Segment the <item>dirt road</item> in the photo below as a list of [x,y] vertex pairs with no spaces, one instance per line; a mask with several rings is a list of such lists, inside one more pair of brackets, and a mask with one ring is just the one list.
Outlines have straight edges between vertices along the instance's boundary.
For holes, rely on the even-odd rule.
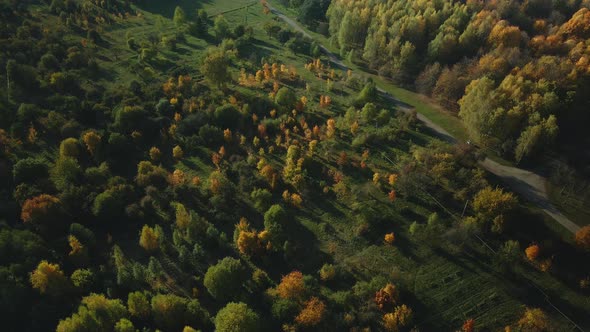
[[[581,228],[570,220],[555,207],[551,203],[548,197],[546,187],[547,179],[533,172],[513,167],[502,165],[488,158],[479,163],[486,170],[502,179],[510,188],[528,200],[535,204],[555,220],[572,233],[576,232]],[[451,143],[456,144],[457,140],[444,129],[418,112],[417,117],[427,127],[433,131],[441,138]],[[314,39],[311,35],[304,30],[298,23],[281,12],[269,4],[267,5],[269,10],[278,17],[294,29],[310,39]],[[379,88],[378,90],[381,95],[391,101],[400,110],[404,112],[408,112],[412,111],[412,107],[396,99],[385,91]],[[325,46],[320,44],[320,48],[333,64],[343,70],[348,70],[348,67],[334,54],[328,50]]]

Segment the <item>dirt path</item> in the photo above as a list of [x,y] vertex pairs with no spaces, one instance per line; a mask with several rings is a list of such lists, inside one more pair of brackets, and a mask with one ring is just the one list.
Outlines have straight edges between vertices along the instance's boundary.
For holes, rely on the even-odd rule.
[[[535,204],[555,220],[572,233],[576,233],[580,228],[579,226],[570,220],[555,207],[551,203],[548,197],[546,187],[547,179],[533,172],[513,167],[502,165],[488,158],[479,163],[486,170],[502,179],[511,189],[518,193],[523,197]],[[441,138],[453,144],[457,143],[456,139],[444,129],[426,117],[418,112],[417,117],[427,127],[433,131]],[[304,30],[297,22],[285,15],[268,3],[269,10],[278,17],[294,29],[310,39],[314,39],[311,35]],[[398,100],[382,89],[378,88],[379,93],[384,97],[388,99],[400,110],[404,112],[410,112],[414,108]],[[348,70],[348,67],[334,54],[328,50],[325,46],[320,44],[321,51],[326,54],[332,63],[343,70]]]

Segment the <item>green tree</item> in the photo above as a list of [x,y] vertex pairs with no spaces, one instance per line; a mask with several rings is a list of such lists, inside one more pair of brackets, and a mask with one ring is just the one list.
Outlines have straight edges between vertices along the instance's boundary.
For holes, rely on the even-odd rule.
[[550,115],[549,118],[536,125],[527,127],[521,134],[517,141],[517,144],[515,150],[515,160],[519,163],[524,159],[530,157],[540,150],[543,146],[547,146],[555,140],[558,132],[557,120],[554,115]]
[[76,269],[72,274],[70,278],[74,286],[83,291],[87,291],[93,287],[95,280],[95,275],[91,270],[87,269]]
[[228,257],[227,257],[219,261],[216,265],[210,266],[205,275],[204,284],[210,294],[219,301],[226,301],[238,298],[241,293],[242,284],[245,279],[245,268],[240,260]]
[[218,332],[231,332],[235,331],[246,332],[255,332],[260,330],[260,319],[258,314],[251,309],[244,303],[240,303],[230,302],[218,312],[215,318],[215,330]]
[[262,212],[267,210],[270,206],[272,199],[272,193],[266,189],[258,188],[252,191],[250,197],[251,195],[251,198],[254,202],[254,206],[258,211]]
[[190,300],[171,294],[158,294],[153,297],[151,301],[152,313],[156,325],[166,331],[181,331],[185,325],[194,325],[207,326],[210,319],[208,312],[203,309],[197,299]]
[[120,300],[116,299],[107,299],[103,294],[92,294],[83,298],[82,302],[78,308],[78,312],[67,318],[59,322],[56,331],[61,332],[91,331],[102,332],[110,332],[115,330],[116,323],[127,316],[127,310]]
[[375,84],[373,81],[369,81],[364,87],[359,94],[355,100],[354,104],[358,107],[362,107],[364,105],[369,102],[375,101],[378,92]]
[[43,161],[39,159],[33,158],[24,158],[16,162],[13,167],[13,176],[15,183],[40,181],[38,180],[48,177],[48,168],[47,164]]
[[127,306],[129,311],[132,316],[137,318],[141,320],[146,320],[150,316],[151,310],[150,303],[146,295],[142,292],[136,291],[137,292],[132,292],[128,294]]
[[80,150],[80,145],[77,139],[73,138],[67,138],[60,143],[59,153],[60,157],[67,157],[76,158],[79,156]]
[[63,191],[72,186],[78,184],[80,179],[82,175],[82,171],[76,159],[70,157],[66,157],[62,156],[56,162],[54,166],[51,171],[51,178],[53,182],[58,190]]
[[214,23],[214,27],[215,35],[218,40],[221,40],[230,37],[231,33],[230,27],[228,22],[223,15],[219,15],[215,18]]
[[132,322],[125,318],[122,318],[116,323],[115,328],[115,332],[135,332],[137,331],[134,326]]
[[241,127],[243,116],[235,106],[231,104],[227,104],[216,108],[214,114],[215,123],[222,128],[237,129]]
[[281,87],[277,92],[275,98],[275,102],[280,106],[284,109],[283,110],[289,111],[294,107],[295,103],[297,100],[297,98],[294,92],[290,89],[286,87]]
[[201,71],[206,78],[214,84],[221,88],[223,86],[232,79],[228,70],[230,63],[230,61],[225,52],[221,49],[215,48],[217,49],[210,49],[204,59],[201,66]]
[[190,27],[191,33],[195,34],[197,36],[203,36],[207,34],[208,28],[208,21],[209,23],[208,15],[206,11],[202,9],[198,10],[197,15],[194,21],[191,25]]
[[186,23],[186,15],[183,9],[179,6],[178,5],[175,9],[173,19],[173,21],[177,28],[178,27],[179,27]]
[[287,214],[283,207],[277,204],[272,205],[264,215],[264,222],[265,230],[268,231],[271,242],[275,248],[280,248],[286,237],[285,230],[283,225],[287,222]]
[[480,141],[487,136],[491,134],[495,125],[495,105],[493,101],[495,97],[494,90],[495,85],[494,81],[486,77],[472,81],[466,89],[465,94],[459,101],[460,109],[459,115],[463,121],[471,138]]

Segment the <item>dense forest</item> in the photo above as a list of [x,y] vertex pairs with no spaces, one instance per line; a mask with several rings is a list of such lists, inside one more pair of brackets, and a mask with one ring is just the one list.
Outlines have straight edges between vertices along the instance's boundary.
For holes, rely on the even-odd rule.
[[589,119],[587,95],[590,87],[589,70],[590,5],[587,1],[515,0],[487,1],[467,1],[333,0],[326,14],[331,38],[343,57],[363,62],[371,69],[397,83],[413,87],[420,92],[432,96],[445,107],[459,114],[472,138],[483,145],[494,148],[504,156],[522,162],[542,154],[557,141],[564,151],[570,151],[575,164],[583,167],[588,154],[588,136],[584,135],[585,125]]
[[[319,43],[290,28],[272,13],[266,1],[224,0],[196,1],[0,0],[0,260],[0,309],[4,331],[374,331],[559,331],[589,327],[590,266],[590,225],[566,236],[556,223],[506,188],[477,164],[484,156],[474,145],[445,143],[418,121],[416,110],[401,111],[379,92],[374,81],[359,71],[336,69],[323,57]],[[553,140],[564,142],[581,133],[587,104],[588,48],[590,11],[577,1],[494,2],[330,1],[291,1],[301,22],[332,37],[342,54],[401,84],[414,85],[457,111],[478,143],[495,146],[519,161],[531,159]]]

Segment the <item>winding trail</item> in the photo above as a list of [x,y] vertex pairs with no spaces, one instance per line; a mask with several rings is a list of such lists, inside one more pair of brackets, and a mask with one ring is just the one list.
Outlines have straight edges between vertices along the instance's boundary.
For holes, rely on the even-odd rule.
[[[546,187],[547,179],[542,176],[527,170],[500,164],[486,157],[480,164],[484,169],[497,176],[513,190],[536,205],[570,232],[575,234],[581,227],[570,220],[557,209],[550,201],[548,196]],[[441,127],[429,119],[421,113],[417,113],[417,118],[427,127],[443,139],[453,144],[457,144],[458,140]],[[282,20],[298,32],[313,40],[315,39],[308,33],[294,20],[284,14],[271,5],[267,3],[267,6],[271,12]],[[382,96],[390,101],[400,110],[407,113],[415,109],[411,106],[398,100],[387,92],[378,87],[378,91]],[[336,55],[331,52],[323,45],[319,44],[320,49],[330,60],[333,64],[343,70],[349,69]]]

